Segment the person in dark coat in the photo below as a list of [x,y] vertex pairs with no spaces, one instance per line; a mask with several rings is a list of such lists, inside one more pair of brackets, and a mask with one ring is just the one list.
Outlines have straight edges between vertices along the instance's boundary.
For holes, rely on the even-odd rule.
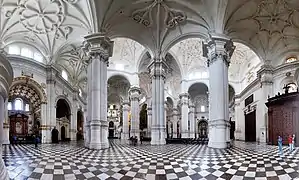
[[55,126],[54,129],[52,131],[52,143],[58,143],[58,135],[59,133],[57,129],[56,128]]

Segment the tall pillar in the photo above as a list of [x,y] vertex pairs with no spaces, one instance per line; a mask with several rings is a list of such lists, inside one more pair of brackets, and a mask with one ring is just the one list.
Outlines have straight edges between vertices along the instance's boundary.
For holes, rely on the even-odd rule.
[[56,79],[56,75],[58,72],[55,68],[51,66],[47,66],[46,68],[47,80],[46,90],[47,98],[47,102],[43,102],[45,103],[41,105],[41,124],[40,129],[42,133],[42,143],[50,143],[52,142],[51,137],[51,132],[54,127],[56,127],[56,105],[55,98],[56,96],[55,91]]
[[3,130],[3,142],[1,143],[8,145],[6,144],[10,144],[9,137],[9,123],[8,110],[7,105],[8,107],[8,99],[5,100],[4,109],[4,115]]
[[113,42],[108,38],[99,34],[92,34],[85,37],[85,49],[88,50],[88,54],[90,58],[88,70],[92,72],[88,73],[89,85],[88,95],[90,96],[90,101],[87,102],[91,105],[91,112],[87,115],[91,117],[90,118],[90,138],[89,149],[104,149],[109,147],[108,136],[107,110],[107,67],[109,58],[112,54]]
[[257,127],[261,127],[257,130],[257,136],[260,142],[265,142],[267,141],[268,133],[267,126],[268,128],[268,109],[266,105],[265,104],[268,100],[268,96],[273,98],[273,73],[274,69],[267,60],[266,62],[261,68],[258,72],[258,76],[260,80],[262,93],[261,94],[259,106],[260,108],[257,109],[257,119],[261,119],[257,123]]
[[123,104],[123,109],[122,107],[123,113],[123,125],[121,139],[126,140],[128,140],[130,138],[129,135],[129,114],[130,108],[129,103],[128,101],[124,101]]
[[235,48],[232,41],[226,38],[220,37],[213,37],[208,44],[204,44],[203,49],[204,56],[208,58],[208,62],[209,74],[211,75],[209,81],[210,85],[209,98],[210,96],[209,115],[209,141],[208,146],[214,148],[227,148],[227,132],[229,120],[229,116],[228,81],[228,67],[230,62],[230,58]]
[[140,88],[136,87],[131,87],[129,91],[130,95],[131,105],[131,125],[130,136],[137,137],[139,143],[140,135],[140,120],[139,116],[140,112],[139,104],[140,96],[141,93]]
[[181,123],[181,137],[184,138],[189,138],[188,121],[188,113],[189,109],[188,107],[189,101],[189,97],[188,93],[182,93],[184,94],[180,94],[180,97],[179,95],[181,102],[181,116],[182,114]]
[[165,128],[166,121],[165,123],[164,99],[165,101],[164,94],[164,87],[166,75],[165,73],[166,73],[167,66],[164,59],[160,57],[158,58],[154,58],[150,65],[149,66],[149,70],[151,75],[152,83],[152,116],[151,141],[151,145],[161,145],[166,144],[165,135],[166,126]]
[[87,108],[85,104],[84,106],[84,110],[83,119],[84,117],[83,122],[84,122],[83,125],[83,133],[84,145],[86,143],[87,133],[86,129],[87,117]]
[[10,179],[9,178],[7,170],[2,159],[2,149],[3,135],[4,137],[3,130],[3,124],[5,117],[5,99],[8,99],[9,87],[12,83],[13,77],[13,71],[12,67],[9,62],[4,55],[0,51],[0,68],[1,66],[0,75],[0,175],[1,179],[6,180]]
[[87,68],[87,88],[86,86],[87,94],[87,100],[86,109],[87,111],[85,117],[86,115],[85,124],[85,131],[86,137],[84,141],[84,144],[86,148],[89,148],[90,140],[91,139],[90,135],[90,125],[92,109],[92,105],[91,101],[92,97],[90,93],[91,92],[92,80],[92,76],[91,72],[92,72],[91,66],[90,64]]
[[196,129],[195,122],[196,121],[195,118],[195,107],[193,103],[190,103],[189,109],[189,113],[190,129],[190,138],[195,138]]
[[78,140],[77,139],[77,124],[78,116],[77,118],[78,108],[78,101],[79,89],[78,91],[74,91],[73,94],[73,101],[71,107],[72,107],[71,118],[71,123],[70,134],[71,132],[70,137],[72,141]]
[[152,109],[150,105],[148,105],[147,110],[147,136],[150,137],[151,137],[151,133],[152,121]]
[[179,109],[174,108],[173,111],[173,123],[172,121],[173,127],[173,138],[177,138],[178,136],[177,128],[179,127],[177,127],[178,119],[178,115],[179,117],[178,110]]

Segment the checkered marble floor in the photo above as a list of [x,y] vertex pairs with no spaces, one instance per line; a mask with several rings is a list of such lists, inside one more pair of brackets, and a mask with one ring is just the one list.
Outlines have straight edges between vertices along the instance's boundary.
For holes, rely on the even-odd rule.
[[36,148],[32,145],[9,145],[3,146],[3,159],[9,171],[9,175],[11,179],[39,179],[46,180],[51,179],[58,180],[67,179],[71,180],[80,179],[149,179],[206,179],[210,180],[219,179],[257,179],[261,180],[290,179],[299,179],[299,153],[298,149],[291,153],[284,146],[284,155],[280,156],[277,152],[277,147],[273,146],[252,144],[240,142],[235,142],[233,148],[226,150],[209,149],[206,145],[176,145],[152,146],[148,144],[139,145],[135,147],[121,142],[118,140],[112,140],[110,149],[102,150],[91,150],[84,148],[82,143],[54,144],[43,144]]

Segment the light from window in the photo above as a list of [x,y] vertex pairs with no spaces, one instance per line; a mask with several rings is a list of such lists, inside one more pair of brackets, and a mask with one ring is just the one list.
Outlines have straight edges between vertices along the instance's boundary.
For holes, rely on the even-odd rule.
[[292,62],[297,61],[297,58],[295,57],[289,57],[291,58],[287,58],[286,62],[288,63]]
[[21,99],[16,99],[14,104],[15,106],[15,110],[23,110],[22,104],[23,106],[22,101]]
[[43,57],[39,52],[35,52],[34,55],[33,59],[39,62],[43,62]]
[[29,104],[26,104],[25,107],[25,111],[30,111],[29,108]]
[[9,46],[8,52],[9,54],[20,55],[20,48],[17,46]]
[[64,79],[67,80],[68,80],[68,75],[66,71],[64,69],[61,74]]
[[79,89],[79,96],[82,97],[82,91],[83,90]]
[[7,108],[8,110],[12,110],[12,103],[10,102],[8,102]]
[[295,83],[291,83],[287,85],[289,88],[289,93],[296,92],[297,92],[297,85]]
[[21,51],[21,56],[28,57],[29,58],[33,58],[33,54],[31,50],[27,48],[22,48]]
[[205,106],[202,105],[201,108],[201,112],[205,112]]
[[202,78],[208,78],[208,72],[203,72],[202,74]]

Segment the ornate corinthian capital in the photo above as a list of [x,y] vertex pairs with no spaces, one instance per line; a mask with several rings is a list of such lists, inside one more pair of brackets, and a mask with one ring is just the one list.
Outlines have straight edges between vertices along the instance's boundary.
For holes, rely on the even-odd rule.
[[235,46],[234,46],[232,41],[229,39],[217,37],[212,37],[210,41],[207,43],[203,43],[203,56],[206,57],[208,62],[207,63],[209,67],[213,62],[214,62],[218,60],[223,60],[226,64],[229,67],[230,59],[235,49]]
[[84,48],[91,60],[95,59],[99,59],[100,60],[108,63],[109,57],[111,57],[113,52],[113,47],[114,43],[108,37],[101,34],[102,33],[98,33],[96,34],[92,34],[85,37]]

